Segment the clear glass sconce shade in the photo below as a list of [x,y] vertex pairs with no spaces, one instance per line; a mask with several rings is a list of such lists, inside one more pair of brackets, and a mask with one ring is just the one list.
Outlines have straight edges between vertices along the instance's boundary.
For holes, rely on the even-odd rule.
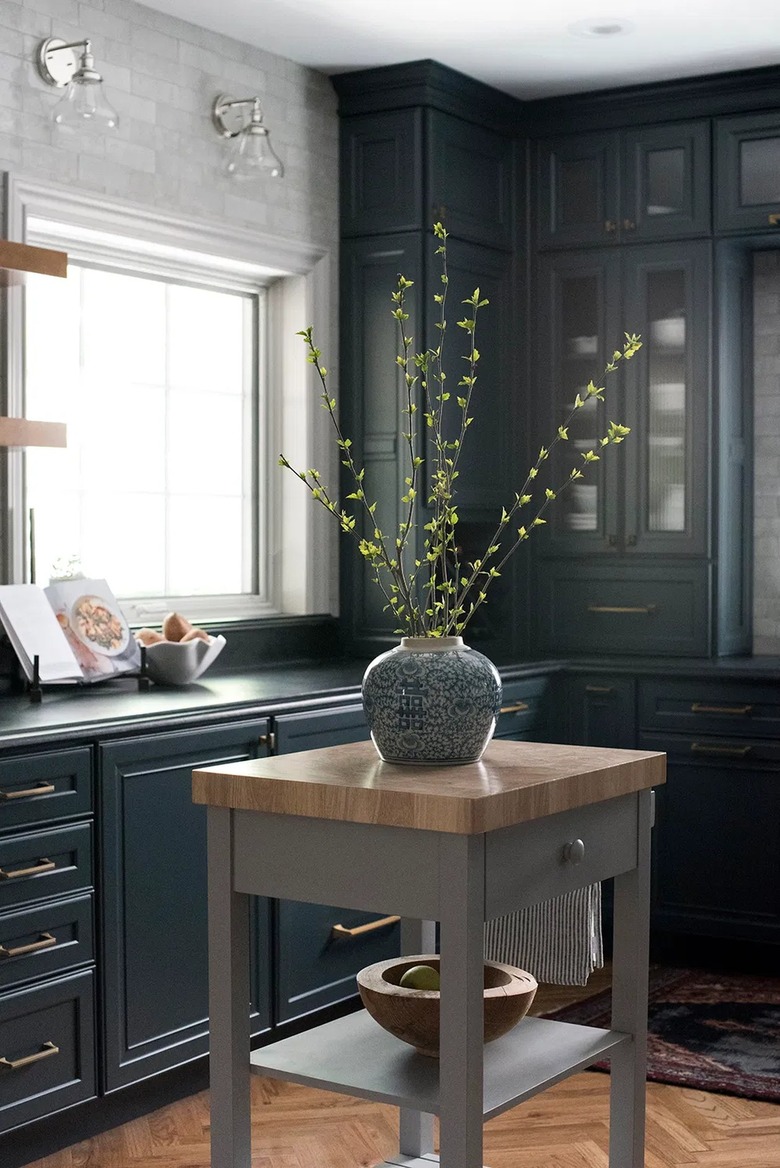
[[93,129],[98,132],[117,129],[119,122],[119,116],[105,96],[100,75],[82,76],[77,72],[69,83],[63,96],[52,111],[52,119],[59,127],[83,130]]
[[270,145],[268,130],[264,126],[253,121],[233,139],[225,164],[225,170],[228,175],[239,180],[250,180],[254,178],[283,178],[284,166]]

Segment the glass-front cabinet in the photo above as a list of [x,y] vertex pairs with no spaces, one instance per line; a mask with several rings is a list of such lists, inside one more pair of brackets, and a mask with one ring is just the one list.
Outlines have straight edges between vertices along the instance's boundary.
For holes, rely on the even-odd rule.
[[565,247],[699,236],[710,233],[710,146],[709,125],[705,120],[587,134],[564,135],[538,143],[538,239],[540,248]]
[[[555,555],[705,554],[707,531],[707,485],[705,457],[707,434],[709,244],[697,241],[681,245],[648,245],[616,253],[605,249],[584,255],[571,253],[544,257],[540,268],[538,290],[540,305],[539,365],[547,384],[536,436],[544,443],[568,417],[578,393],[585,399],[590,379],[605,387],[604,403],[593,400],[574,414],[566,441],[556,442],[551,458],[553,490],[565,481],[572,467],[582,465],[585,477],[565,488],[549,510],[547,530],[541,534],[539,551]],[[622,346],[624,332],[640,332],[644,345],[631,362],[604,378],[603,369],[613,350]],[[607,449],[598,463],[585,464],[582,455],[597,448],[611,420],[631,426],[631,434],[621,446]]]
[[741,231],[755,229],[770,231],[776,229],[780,236],[780,110],[772,113],[734,116],[720,119],[716,122],[716,142],[717,156],[715,189],[717,193],[716,229],[722,231]]

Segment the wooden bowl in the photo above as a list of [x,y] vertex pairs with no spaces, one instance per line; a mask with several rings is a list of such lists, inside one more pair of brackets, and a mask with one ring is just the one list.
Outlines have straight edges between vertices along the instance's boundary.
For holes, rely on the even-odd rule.
[[[440,958],[431,954],[389,959],[366,967],[357,974],[358,987],[364,1006],[375,1021],[394,1036],[412,1045],[420,1053],[430,1057],[439,1057],[439,1016],[440,992],[436,990],[419,990],[401,987],[399,982],[406,970],[416,965],[425,964],[439,970]],[[537,982],[531,974],[512,966],[486,961],[484,965],[484,1042],[490,1042],[507,1033],[526,1015],[537,989]]]

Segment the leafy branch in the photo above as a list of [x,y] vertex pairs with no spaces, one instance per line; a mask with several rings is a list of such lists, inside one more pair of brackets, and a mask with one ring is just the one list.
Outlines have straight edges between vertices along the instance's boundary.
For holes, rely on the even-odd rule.
[[[478,314],[490,302],[477,289],[463,301],[468,314],[457,324],[467,335],[466,371],[457,383],[456,401],[459,412],[454,438],[447,440],[445,422],[449,398],[443,361],[448,283],[447,262],[447,233],[439,222],[432,228],[439,243],[436,252],[442,262],[441,289],[433,298],[439,309],[437,346],[415,353],[406,326],[408,319],[406,296],[413,283],[400,274],[392,298],[392,314],[397,324],[399,337],[396,364],[403,378],[405,428],[400,432],[406,448],[409,472],[405,477],[404,512],[394,539],[385,535],[376,519],[377,501],[368,501],[365,492],[365,467],[355,464],[351,440],[343,435],[338,419],[336,399],[331,395],[320,349],[315,344],[312,326],[298,332],[308,348],[307,361],[315,367],[320,384],[320,398],[334,428],[342,462],[354,487],[346,496],[363,516],[360,530],[356,514],[348,512],[324,484],[317,469],[296,470],[282,454],[278,462],[304,482],[312,497],[335,517],[344,533],[354,539],[400,628],[395,631],[408,636],[459,636],[486,599],[489,587],[531,532],[546,523],[544,515],[551,504],[600,460],[603,448],[621,443],[630,432],[628,427],[610,420],[605,432],[555,488],[545,487],[541,495],[536,479],[556,446],[569,441],[568,430],[577,413],[590,402],[604,401],[605,387],[590,380],[583,397],[577,392],[574,404],[548,446],[542,446],[520,490],[503,510],[483,555],[462,567],[456,537],[458,516],[455,498],[459,461],[473,417],[470,413],[480,355],[476,342]],[[424,457],[420,454],[417,416],[421,412],[426,431],[432,431],[428,503],[433,511],[418,555],[410,568],[407,562],[412,553]],[[642,345],[639,335],[625,333],[622,349],[615,349],[603,372],[604,377],[616,371],[620,362],[630,360]],[[525,525],[518,522],[523,508],[534,509]]]

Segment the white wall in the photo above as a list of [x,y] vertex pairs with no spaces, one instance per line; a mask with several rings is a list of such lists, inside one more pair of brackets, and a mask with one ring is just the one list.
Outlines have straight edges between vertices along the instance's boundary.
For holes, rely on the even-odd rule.
[[754,337],[755,481],[754,649],[755,653],[780,653],[780,250],[756,253],[754,260]]
[[[338,229],[337,194],[337,121],[335,96],[328,78],[287,60],[154,11],[130,0],[0,0],[0,169],[19,174],[174,212],[232,223],[335,248]],[[44,85],[34,63],[38,43],[49,35],[66,40],[90,39],[109,96],[121,119],[118,133],[92,142],[67,137],[50,122],[50,109],[62,92]],[[285,179],[250,189],[217,176],[224,145],[210,123],[211,103],[219,92],[238,97],[260,95],[272,142],[285,166]]]

